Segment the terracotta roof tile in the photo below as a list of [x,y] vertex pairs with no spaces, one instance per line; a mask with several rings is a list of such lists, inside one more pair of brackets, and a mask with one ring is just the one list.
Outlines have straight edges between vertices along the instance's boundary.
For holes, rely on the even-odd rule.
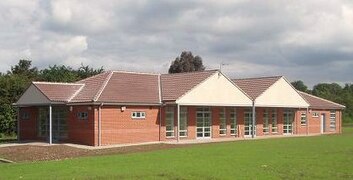
[[49,100],[57,102],[67,102],[80,90],[82,86],[85,86],[82,84],[64,83],[60,83],[40,82],[33,82],[33,83]]
[[255,99],[258,97],[272,85],[279,80],[282,76],[275,76],[271,77],[267,77],[253,78],[237,79],[233,79],[233,82],[253,99]]
[[111,71],[108,71],[82,80],[75,83],[80,83],[85,84],[84,88],[72,99],[72,102],[89,102],[93,101],[98,94],[102,88],[105,82],[108,81],[109,77],[112,73]]
[[206,79],[216,72],[218,70],[209,70],[207,71],[194,72],[186,73],[164,74],[161,75],[162,96],[162,100],[165,101],[170,101],[178,99],[180,97],[186,93],[194,87],[199,84]]
[[316,96],[299,91],[298,91],[306,101],[310,104],[310,108],[319,109],[342,109],[346,107],[344,106],[333,102]]
[[159,96],[159,89],[158,76],[160,75],[154,74],[139,73],[119,72],[113,72],[113,73],[97,101],[107,102],[138,103],[160,103]]

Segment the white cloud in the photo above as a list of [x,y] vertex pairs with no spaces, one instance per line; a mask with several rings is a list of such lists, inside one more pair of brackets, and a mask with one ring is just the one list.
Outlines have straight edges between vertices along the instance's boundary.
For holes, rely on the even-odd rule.
[[[220,1],[200,1],[196,0],[186,1],[153,0],[122,1],[106,0],[101,1],[89,0],[85,1],[73,0],[2,0],[0,6],[0,71],[5,72],[21,58],[29,58],[33,60],[33,64],[41,68],[54,64],[63,64],[77,67],[82,63],[96,67],[103,66],[107,69],[117,69],[143,71],[166,72],[170,62],[184,50],[190,50],[194,53],[203,57],[205,65],[210,68],[218,68],[220,61],[232,64],[224,68],[225,72],[235,76],[288,75],[290,79],[302,79],[311,84],[322,80],[337,81],[345,81],[347,76],[351,77],[353,73],[348,67],[352,67],[353,51],[353,3],[348,0],[327,0],[324,4],[321,0],[247,1],[243,0],[235,1],[230,0]],[[321,70],[327,68],[327,73]]]

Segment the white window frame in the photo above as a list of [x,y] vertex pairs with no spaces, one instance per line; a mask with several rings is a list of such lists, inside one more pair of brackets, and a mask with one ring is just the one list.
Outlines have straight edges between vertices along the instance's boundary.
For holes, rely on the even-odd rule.
[[133,111],[135,112],[131,112],[131,118],[134,119],[145,119],[146,117],[146,112],[142,111]]
[[306,112],[301,112],[301,117],[300,115],[301,119],[300,122],[301,126],[306,126],[307,124],[307,116]]
[[312,117],[317,118],[319,117],[319,112],[312,112]]
[[[226,108],[220,108],[219,111],[220,109],[219,114],[219,123],[220,121],[219,128],[219,135],[222,136],[226,136],[227,134],[227,123],[226,112]],[[224,125],[224,128],[222,128],[222,125]]]
[[330,130],[336,130],[336,111],[332,110],[331,112],[330,110]]
[[[187,107],[180,107],[180,120],[179,135],[181,137],[187,137],[188,135],[188,130],[187,132],[188,126],[188,111]],[[185,122],[185,127],[183,127],[180,125],[184,123],[181,121],[185,121],[184,124]],[[186,129],[183,129],[184,128]]]
[[82,111],[83,112],[78,112],[77,115],[76,115],[79,120],[88,120],[88,112]]
[[[236,136],[238,132],[237,131],[237,115],[236,108],[231,108],[229,113],[230,121],[230,133],[232,136]],[[232,127],[233,125],[233,129]]]
[[[174,126],[175,119],[174,114],[175,108],[173,107],[166,107],[165,110],[165,122],[166,134],[166,138],[173,138],[175,137]],[[170,121],[171,123],[171,125],[166,124]],[[170,120],[167,118],[171,117],[172,119]],[[167,129],[170,128],[170,130]]]
[[269,121],[270,120],[269,115],[269,111],[266,107],[266,109],[264,109],[263,116],[263,133],[265,134],[269,134],[270,130]]
[[272,109],[271,112],[271,133],[276,134],[278,133],[278,122],[277,113],[277,109]]

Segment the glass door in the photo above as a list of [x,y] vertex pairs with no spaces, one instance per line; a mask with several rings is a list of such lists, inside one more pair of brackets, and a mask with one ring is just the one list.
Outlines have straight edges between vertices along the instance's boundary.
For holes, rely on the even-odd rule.
[[283,133],[284,135],[288,135],[292,134],[293,130],[294,113],[293,110],[287,109],[285,111],[284,109],[283,118],[284,119],[283,126]]
[[209,107],[199,107],[201,108],[197,108],[196,115],[196,134],[197,138],[210,138],[211,136],[211,130],[212,130],[211,126],[212,122],[211,115],[211,111]]
[[[52,132],[53,140],[55,141],[67,138],[67,115],[68,109],[65,107],[53,107],[52,112]],[[40,107],[39,109],[38,124],[38,136],[40,137],[44,137],[49,138],[49,107]]]
[[[247,137],[253,136],[252,135],[253,129],[252,114],[252,110],[250,109],[246,109],[244,112],[244,136]],[[256,126],[255,124],[255,129],[254,133],[256,136]]]

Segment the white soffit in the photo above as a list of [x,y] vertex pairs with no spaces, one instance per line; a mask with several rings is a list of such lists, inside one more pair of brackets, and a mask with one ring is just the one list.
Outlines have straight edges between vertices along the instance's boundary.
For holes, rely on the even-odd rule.
[[50,100],[36,87],[32,84],[30,86],[24,93],[17,102],[16,104],[19,105],[23,105],[40,104],[49,104],[50,102]]
[[256,98],[255,102],[255,106],[272,107],[294,107],[307,108],[309,105],[299,93],[283,78],[285,77],[281,77],[280,79],[271,86],[257,98]]
[[180,98],[176,100],[176,103],[183,105],[189,105],[222,106],[252,106],[252,102],[250,98],[246,95],[228,79],[222,74],[218,72],[216,72],[207,79],[195,87]]

